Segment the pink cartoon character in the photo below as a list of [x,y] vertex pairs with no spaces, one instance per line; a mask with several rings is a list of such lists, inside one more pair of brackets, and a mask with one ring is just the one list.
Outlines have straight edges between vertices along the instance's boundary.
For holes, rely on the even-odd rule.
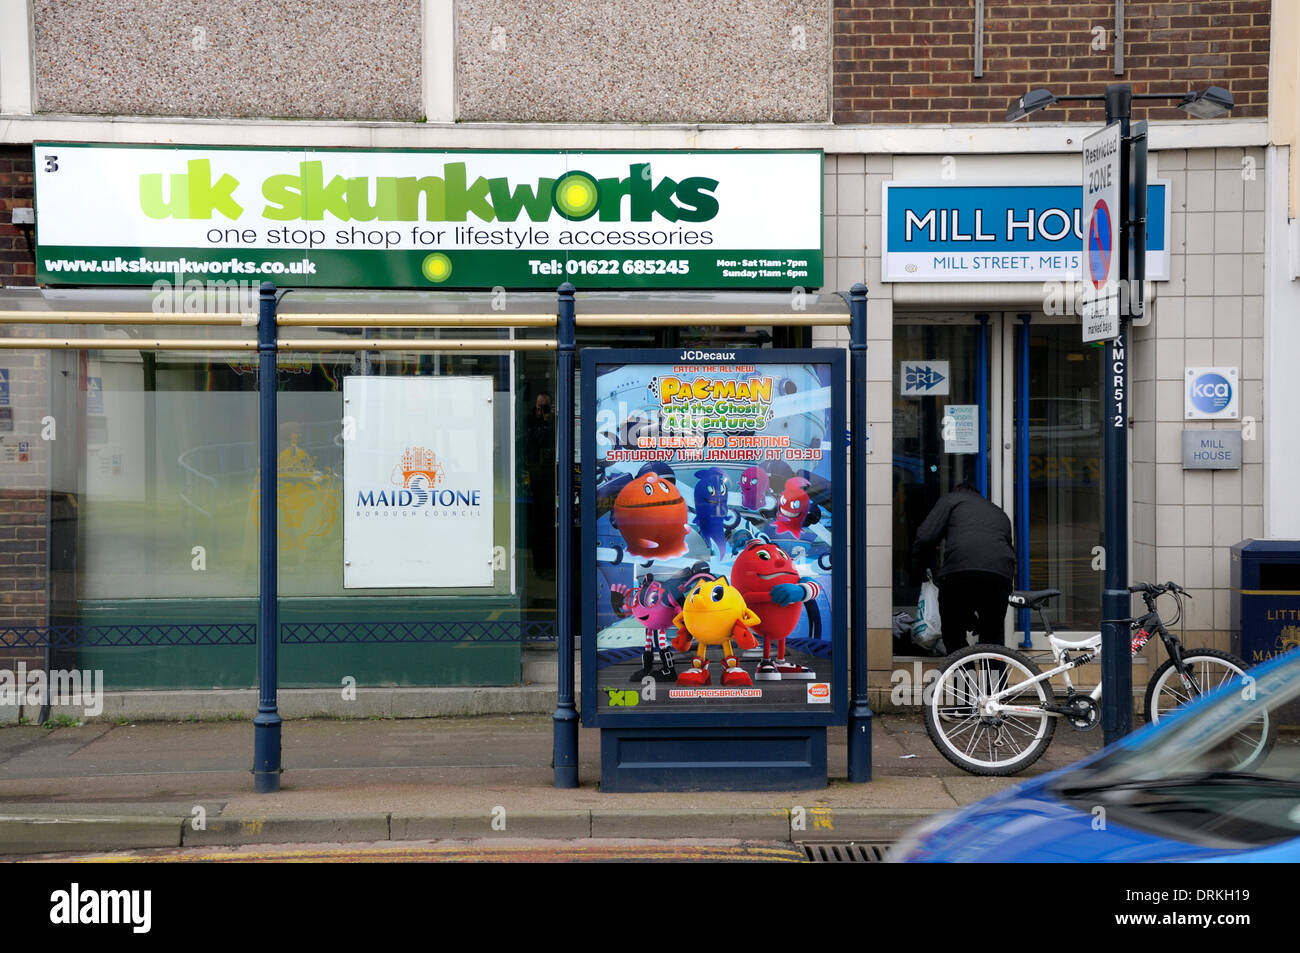
[[[624,617],[630,613],[645,629],[642,668],[630,676],[629,681],[638,682],[650,675],[658,682],[675,682],[677,678],[672,651],[669,647],[666,633],[679,609],[668,590],[650,574],[645,574],[638,588],[632,589],[623,584],[611,585],[611,600],[615,613]],[[654,654],[657,649],[661,664],[657,670],[654,666]]]

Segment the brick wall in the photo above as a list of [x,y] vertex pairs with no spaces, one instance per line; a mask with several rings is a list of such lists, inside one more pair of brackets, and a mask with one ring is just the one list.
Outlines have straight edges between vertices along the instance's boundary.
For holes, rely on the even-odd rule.
[[[45,447],[35,443],[26,463],[8,463],[0,460],[0,668],[13,669],[20,661],[37,668],[43,664],[43,651],[29,647],[18,647],[2,633],[7,626],[45,625],[47,621],[47,505]],[[35,261],[22,229],[11,224],[11,209],[33,206],[33,170],[31,149],[27,146],[0,146],[0,285],[34,285]],[[5,351],[0,365],[9,371],[14,430],[0,433],[9,442],[20,436],[35,437],[36,423],[47,402],[40,397],[48,388],[45,356],[37,352]]]
[[0,285],[33,285],[35,281],[35,260],[22,229],[11,224],[11,209],[18,207],[32,207],[34,203],[33,194],[33,164],[31,147],[26,146],[0,146]]
[[26,490],[1,487],[0,492],[0,668],[12,668],[23,660],[29,668],[43,665],[43,650],[15,644],[15,638],[4,634],[4,628],[47,624],[47,501],[45,490]]
[[[1212,3],[1186,0],[1127,0],[1123,76],[1113,75],[1114,2],[1052,2],[1025,0],[985,0],[984,77],[974,78],[974,0],[834,0],[834,121],[841,123],[946,123],[1003,122],[1010,102],[1032,88],[1047,88],[1056,94],[1099,94],[1109,82],[1131,83],[1135,93],[1185,91],[1216,85],[1227,87],[1235,97],[1234,117],[1262,117],[1267,109],[1270,0],[1218,0]],[[1058,104],[1031,118],[1053,121],[1095,121],[1101,118],[1101,103]],[[1174,107],[1135,105],[1135,117],[1165,120],[1186,117]],[[1105,28],[1105,49],[1093,49],[1097,27]]]

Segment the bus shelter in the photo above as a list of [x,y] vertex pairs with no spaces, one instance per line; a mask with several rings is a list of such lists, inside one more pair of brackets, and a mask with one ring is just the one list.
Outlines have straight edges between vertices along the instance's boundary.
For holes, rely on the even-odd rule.
[[[546,294],[284,291],[269,284],[238,300],[160,301],[145,290],[7,291],[1,345],[10,363],[15,427],[35,440],[6,442],[36,465],[9,489],[43,499],[50,512],[45,609],[6,633],[6,650],[29,652],[40,665],[102,664],[112,688],[204,689],[258,684],[254,778],[259,792],[279,789],[282,662],[290,685],[517,681],[520,644],[553,637],[557,648],[556,784],[576,786],[577,709],[572,638],[597,597],[609,600],[610,574],[593,587],[584,560],[606,547],[574,548],[574,527],[609,519],[576,520],[626,467],[582,463],[582,453],[595,453],[596,393],[605,348],[620,347],[627,365],[719,367],[765,367],[775,361],[791,372],[762,395],[785,403],[786,421],[822,419],[816,428],[779,447],[777,477],[793,491],[805,481],[828,519],[801,557],[841,572],[819,588],[825,609],[796,636],[833,646],[813,683],[828,699],[815,701],[823,754],[810,748],[809,769],[824,776],[824,725],[850,720],[852,751],[870,743],[864,664],[855,666],[852,713],[846,681],[849,627],[865,661],[865,635],[843,560],[864,481],[849,479],[848,506],[820,505],[839,495],[845,450],[855,467],[862,461],[842,396],[844,354],[801,351],[812,325],[851,325],[854,401],[865,400],[865,288],[848,295],[597,293],[583,295],[580,314],[571,284]],[[686,532],[705,539],[717,559],[731,567],[731,547],[763,538],[755,514],[774,503],[765,493],[749,516],[699,514]],[[736,730],[752,727],[705,707],[670,727]],[[669,785],[735,785],[723,772],[658,770]],[[583,416],[574,377],[579,346],[594,364],[582,384],[594,413]],[[827,405],[800,410],[799,373]],[[606,692],[581,717],[605,719],[616,695]],[[589,664],[584,699],[598,688],[604,654]],[[854,756],[856,780],[869,777],[869,757]],[[48,417],[64,440],[39,438]],[[805,465],[825,447],[821,473]],[[758,436],[733,420],[736,439]],[[628,436],[618,421],[614,444]]]

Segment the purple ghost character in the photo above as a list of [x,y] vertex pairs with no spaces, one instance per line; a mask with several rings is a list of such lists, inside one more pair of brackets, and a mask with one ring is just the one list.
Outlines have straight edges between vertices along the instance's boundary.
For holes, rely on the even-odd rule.
[[759,466],[751,466],[742,472],[740,480],[741,505],[750,510],[758,510],[764,505],[767,492],[769,488],[769,478],[767,472]]

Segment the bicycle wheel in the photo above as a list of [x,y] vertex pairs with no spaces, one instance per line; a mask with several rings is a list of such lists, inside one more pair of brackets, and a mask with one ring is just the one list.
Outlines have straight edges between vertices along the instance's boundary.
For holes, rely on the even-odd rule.
[[[1012,775],[1032,765],[1048,748],[1056,726],[1056,717],[1042,709],[1055,701],[1052,688],[1048,680],[1031,681],[1041,673],[1034,662],[1020,652],[1000,646],[977,644],[958,651],[948,658],[923,705],[925,727],[931,740],[948,761],[972,774],[988,776]],[[981,709],[987,697],[1010,688],[1002,703],[1033,707],[1037,712],[986,714]]]
[[[1183,658],[1196,684],[1197,692],[1180,678],[1172,658],[1167,658],[1154,672],[1146,688],[1144,709],[1146,721],[1158,723],[1161,717],[1195,697],[1239,680],[1245,676],[1247,665],[1243,660],[1225,652],[1209,649],[1192,649],[1183,651]],[[1223,754],[1230,758],[1235,771],[1258,765],[1271,749],[1276,738],[1276,721],[1262,711],[1258,719],[1251,722],[1225,741]]]

